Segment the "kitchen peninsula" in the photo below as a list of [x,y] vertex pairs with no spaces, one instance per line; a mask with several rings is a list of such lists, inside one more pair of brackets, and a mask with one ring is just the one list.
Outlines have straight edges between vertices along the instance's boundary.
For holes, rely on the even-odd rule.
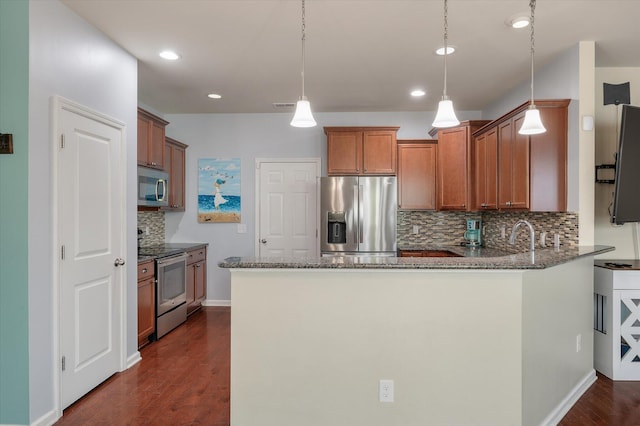
[[[384,258],[344,257],[305,259],[226,259],[218,265],[230,269],[232,288],[231,353],[231,424],[254,425],[401,424],[514,425],[555,424],[595,379],[593,364],[593,255],[613,251],[613,247],[597,246],[538,250],[534,253],[505,254],[483,249],[470,256],[456,257]],[[379,402],[379,381],[394,380],[394,402]]]

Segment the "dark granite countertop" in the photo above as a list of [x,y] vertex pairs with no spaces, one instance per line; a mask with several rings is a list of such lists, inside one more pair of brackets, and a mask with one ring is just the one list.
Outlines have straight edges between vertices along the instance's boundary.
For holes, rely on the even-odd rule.
[[540,249],[533,252],[528,252],[511,254],[503,251],[488,248],[474,249],[452,246],[450,247],[439,247],[438,250],[448,250],[462,255],[462,257],[384,257],[362,256],[342,256],[307,258],[286,258],[280,257],[258,258],[251,258],[229,257],[218,263],[221,268],[268,268],[291,269],[493,269],[497,270],[530,269],[543,269],[571,261],[584,256],[591,256],[615,250],[613,246],[587,246],[551,248]]
[[194,250],[208,246],[208,243],[167,243],[163,244],[140,247],[138,251],[138,263],[140,263],[157,258],[158,256],[150,253],[154,252],[163,251],[167,252],[174,251],[178,252],[181,251],[189,251]]

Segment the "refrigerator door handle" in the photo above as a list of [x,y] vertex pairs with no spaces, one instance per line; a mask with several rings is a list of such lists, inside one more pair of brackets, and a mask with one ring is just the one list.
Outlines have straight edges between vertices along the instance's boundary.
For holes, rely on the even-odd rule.
[[359,225],[358,223],[359,233],[359,242],[361,245],[364,241],[363,240],[363,218],[364,214],[363,209],[363,195],[364,189],[363,185],[359,185],[358,202],[358,214],[359,220],[358,218]]

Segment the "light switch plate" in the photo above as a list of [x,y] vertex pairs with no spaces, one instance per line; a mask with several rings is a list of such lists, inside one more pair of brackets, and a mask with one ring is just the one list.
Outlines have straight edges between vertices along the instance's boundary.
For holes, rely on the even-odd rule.
[[245,233],[247,232],[247,228],[246,224],[238,224],[237,227],[237,233]]

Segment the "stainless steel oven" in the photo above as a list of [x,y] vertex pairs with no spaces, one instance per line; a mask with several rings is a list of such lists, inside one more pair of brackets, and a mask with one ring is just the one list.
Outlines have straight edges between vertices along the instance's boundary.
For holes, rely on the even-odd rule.
[[156,337],[160,338],[179,325],[186,321],[187,316],[186,295],[186,261],[187,257],[186,253],[182,252],[181,253],[165,257],[156,258]]

